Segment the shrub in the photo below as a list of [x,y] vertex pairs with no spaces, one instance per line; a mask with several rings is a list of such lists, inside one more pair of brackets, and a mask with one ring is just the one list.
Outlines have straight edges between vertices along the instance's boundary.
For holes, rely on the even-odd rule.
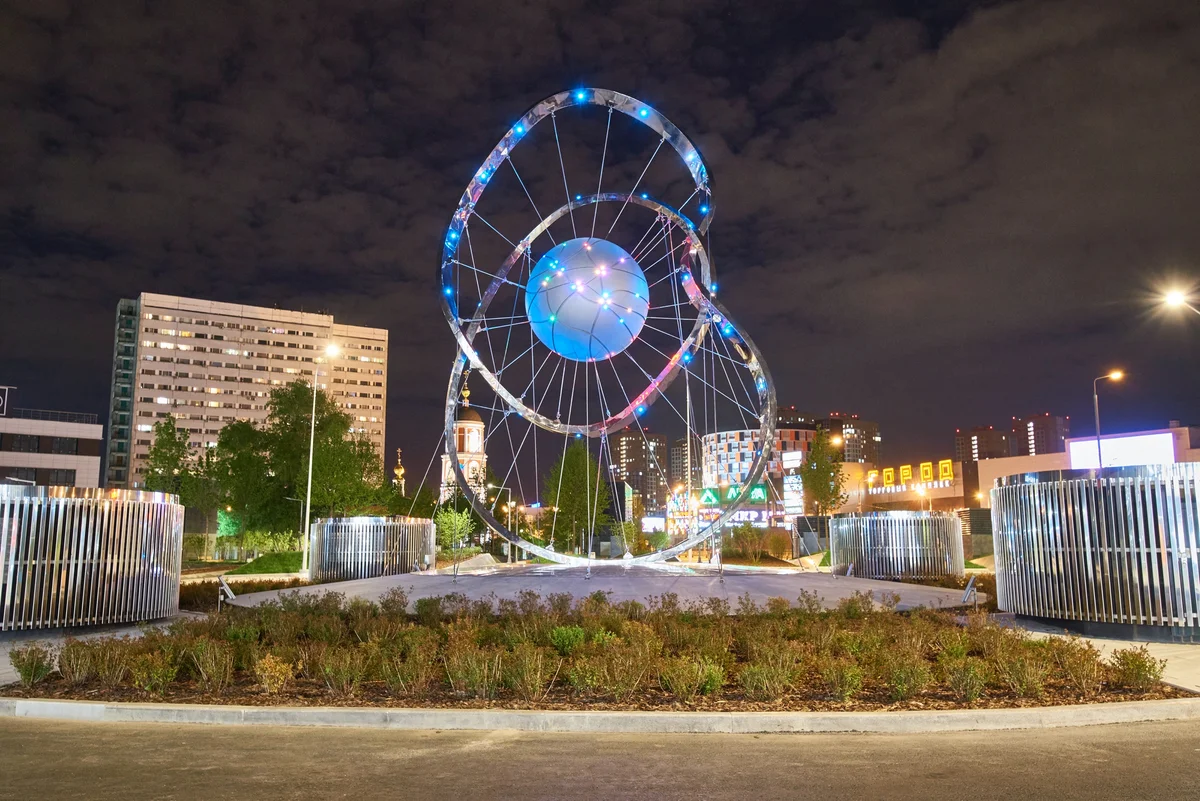
[[326,654],[331,648],[325,643],[317,641],[299,643],[296,652],[298,669],[303,677],[310,680],[324,680],[324,662]]
[[441,597],[428,597],[419,599],[415,603],[415,610],[417,618],[421,625],[428,627],[435,627],[441,623],[445,616],[443,609]]
[[573,625],[567,626],[557,626],[551,630],[549,636],[550,642],[562,657],[569,657],[583,645],[586,639],[586,632],[582,627]]
[[138,654],[132,659],[129,670],[131,683],[136,687],[156,695],[162,695],[176,676],[179,667],[167,652],[155,650]]
[[970,650],[970,639],[966,633],[956,628],[948,628],[938,633],[935,638],[935,647],[938,651],[938,657],[950,660],[960,660],[966,658]]
[[304,616],[296,612],[290,612],[279,610],[265,610],[260,616],[262,638],[265,642],[273,644],[286,645],[294,644],[305,633],[308,622]]
[[738,682],[747,697],[754,700],[767,701],[776,701],[782,698],[791,687],[792,673],[774,666],[758,663],[754,663],[745,666],[738,674]]
[[1042,695],[1048,667],[1041,654],[1019,651],[1011,654],[1002,655],[995,660],[994,673],[1001,684],[1019,697],[1036,698]]
[[766,612],[771,615],[778,616],[786,615],[790,610],[791,606],[789,601],[785,598],[781,597],[771,597],[767,599],[766,608]]
[[225,643],[203,638],[195,641],[190,648],[189,657],[202,688],[208,692],[219,693],[231,683],[234,669],[234,659],[233,648]]
[[254,667],[254,675],[263,691],[273,696],[283,691],[295,675],[295,665],[273,654],[269,653],[257,660]]
[[964,656],[956,658],[945,658],[941,663],[946,683],[956,699],[961,702],[972,703],[980,697],[987,683],[988,673],[985,663],[978,659]]
[[96,670],[93,658],[93,648],[87,643],[69,637],[59,651],[58,664],[60,674],[70,685],[82,685],[92,680],[96,674]]
[[485,648],[466,642],[451,642],[443,656],[448,682],[455,693],[464,696],[482,698],[493,698],[502,678],[503,651],[499,648],[491,647]]
[[664,690],[674,695],[685,703],[691,703],[697,695],[713,694],[724,684],[724,668],[697,654],[683,656],[664,659],[660,667],[660,682]]
[[1052,650],[1056,661],[1066,679],[1067,684],[1084,697],[1094,696],[1100,689],[1105,673],[1105,667],[1098,650],[1089,642],[1075,638],[1068,639],[1056,639]]
[[308,618],[305,629],[306,636],[309,640],[322,642],[332,646],[338,645],[345,638],[346,632],[345,626],[341,618],[334,614],[318,614]]
[[[526,642],[518,645],[504,658],[502,666],[503,681],[505,686],[513,691],[521,700],[532,701],[544,696],[547,685],[552,680],[551,671],[551,660],[547,658],[547,650]],[[561,665],[561,661],[555,661],[554,669]]]
[[616,643],[619,639],[618,635],[606,630],[602,629],[595,632],[592,636],[592,642],[597,648],[604,649]]
[[829,662],[820,669],[820,677],[828,693],[835,699],[843,703],[847,702],[861,689],[863,678],[862,670],[854,662],[844,659],[837,659]]
[[1166,661],[1153,658],[1145,645],[1135,647],[1130,647],[1114,651],[1109,658],[1109,664],[1112,669],[1114,682],[1117,686],[1144,693],[1150,690],[1161,681],[1166,665]]
[[382,614],[402,618],[407,616],[407,611],[409,603],[409,598],[407,593],[403,588],[397,587],[393,587],[381,596],[379,600],[379,607]]
[[334,647],[326,650],[321,659],[321,672],[327,687],[334,695],[346,698],[353,697],[357,692],[368,669],[367,654],[359,647]]
[[96,641],[93,647],[93,663],[96,669],[97,676],[103,686],[107,688],[114,688],[119,686],[124,682],[130,667],[132,652],[132,642],[126,638],[117,639],[112,638]]
[[932,679],[931,672],[927,663],[921,658],[912,654],[905,654],[891,660],[886,671],[886,681],[891,699],[895,701],[907,701],[923,692]]
[[578,658],[567,669],[567,681],[577,693],[597,692],[602,680],[602,657],[598,656]]
[[870,593],[858,591],[854,593],[849,597],[843,599],[838,603],[837,612],[844,618],[848,620],[854,620],[863,618],[874,610],[874,600]]
[[797,607],[800,613],[806,615],[815,615],[821,613],[824,609],[824,605],[819,595],[815,592],[802,590],[797,599]]
[[55,668],[55,653],[53,648],[47,644],[33,642],[26,645],[13,648],[8,655],[13,666],[17,671],[21,684],[26,687],[31,687],[45,680]]
[[393,694],[415,695],[425,692],[433,681],[438,664],[437,654],[438,644],[436,635],[428,629],[410,626],[401,633],[387,650],[381,654],[379,668],[380,676]]

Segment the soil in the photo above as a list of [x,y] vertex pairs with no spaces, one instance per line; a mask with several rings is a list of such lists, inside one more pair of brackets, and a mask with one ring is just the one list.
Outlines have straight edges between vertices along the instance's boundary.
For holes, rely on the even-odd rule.
[[0,688],[0,696],[114,702],[153,702],[253,706],[304,706],[545,710],[757,712],[814,711],[865,712],[927,710],[1023,708],[1195,697],[1192,693],[1162,683],[1146,694],[1107,688],[1089,699],[1050,683],[1040,699],[1015,698],[1006,693],[990,690],[973,704],[962,704],[938,686],[907,702],[892,702],[883,691],[866,690],[846,704],[816,695],[792,694],[775,703],[747,700],[737,688],[728,688],[716,695],[698,698],[694,703],[684,704],[660,689],[646,689],[624,704],[601,696],[576,695],[570,688],[555,685],[541,701],[523,701],[504,689],[493,699],[464,698],[441,686],[420,697],[392,696],[383,682],[364,682],[355,696],[348,698],[333,694],[323,683],[297,678],[283,694],[267,695],[252,680],[242,679],[220,694],[207,694],[194,682],[176,682],[162,697],[129,687],[105,688],[94,686],[72,687],[62,680],[47,681],[29,689],[13,684]]

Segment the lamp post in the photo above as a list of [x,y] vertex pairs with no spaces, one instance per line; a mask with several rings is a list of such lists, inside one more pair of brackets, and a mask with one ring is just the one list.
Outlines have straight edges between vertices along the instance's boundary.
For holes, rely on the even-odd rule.
[[1165,293],[1162,299],[1163,305],[1169,308],[1186,308],[1200,316],[1200,309],[1190,303],[1188,294],[1180,290],[1172,290]]
[[[301,578],[309,578],[309,531],[311,523],[311,493],[315,439],[315,418],[318,383],[320,356],[314,360],[314,366],[312,384],[312,407],[310,417],[310,437],[308,457],[306,494],[305,499],[304,528],[301,533],[302,543],[302,555]],[[341,351],[335,343],[329,343],[325,349],[325,355],[331,358],[337,355]]]
[[1110,380],[1116,382],[1121,381],[1124,376],[1123,370],[1111,370],[1108,374],[1101,376],[1095,378],[1093,382],[1093,392],[1096,440],[1098,461],[1097,468],[1098,470],[1102,468],[1102,458],[1101,435],[1099,405],[1098,400],[1098,382],[1101,380]]

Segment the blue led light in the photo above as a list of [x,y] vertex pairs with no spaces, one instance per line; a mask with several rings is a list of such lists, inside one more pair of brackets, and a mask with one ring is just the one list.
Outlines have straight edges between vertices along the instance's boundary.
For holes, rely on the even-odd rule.
[[636,410],[637,414],[641,415],[642,414],[646,411],[646,406],[644,405],[639,405]]
[[457,239],[458,235],[456,231],[451,231],[448,236],[451,240]]
[[682,360],[686,363],[691,361],[693,356],[689,353],[684,353],[682,357]]
[[575,197],[576,202],[577,201],[581,201],[582,200],[582,196],[581,194],[577,194]]
[[641,198],[644,199],[648,199],[649,196],[648,193],[643,192],[642,194],[641,192]]
[[640,117],[644,118],[648,117],[649,111],[645,108],[641,108],[638,113]]
[[524,133],[525,129],[523,125],[519,123],[514,127],[515,132],[519,134]]
[[579,432],[576,432],[575,437],[577,438],[581,438],[582,436],[583,435]]
[[577,90],[575,93],[575,100],[580,101],[585,100],[586,94],[584,90]]
[[444,288],[444,294],[448,296],[452,295],[454,290],[450,287],[448,286]]
[[707,205],[701,205],[698,210],[702,213],[707,213],[709,208]]
[[556,315],[551,314],[553,315],[550,315],[549,320],[551,323],[556,322]]

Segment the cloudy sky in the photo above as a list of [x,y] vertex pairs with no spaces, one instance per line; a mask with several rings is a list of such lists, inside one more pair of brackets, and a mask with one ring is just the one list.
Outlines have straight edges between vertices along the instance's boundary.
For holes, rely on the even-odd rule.
[[149,291],[333,313],[341,321],[391,329],[388,444],[404,446],[411,472],[433,449],[453,342],[439,311],[435,278],[443,229],[475,167],[521,112],[545,96],[576,85],[602,86],[635,95],[659,108],[699,144],[712,170],[718,207],[710,244],[726,304],[762,348],[778,382],[780,403],[818,411],[853,411],[882,424],[887,462],[947,455],[957,426],[1004,423],[1013,415],[1047,411],[1072,415],[1076,433],[1090,433],[1090,379],[1116,365],[1131,373],[1126,385],[1104,390],[1105,427],[1132,429],[1177,419],[1200,424],[1199,318],[1156,314],[1154,293],[1169,282],[1200,283],[1200,4],[1178,0],[846,1],[415,2],[3,0],[0,20],[0,383],[19,385],[18,405],[106,413],[116,300]]

